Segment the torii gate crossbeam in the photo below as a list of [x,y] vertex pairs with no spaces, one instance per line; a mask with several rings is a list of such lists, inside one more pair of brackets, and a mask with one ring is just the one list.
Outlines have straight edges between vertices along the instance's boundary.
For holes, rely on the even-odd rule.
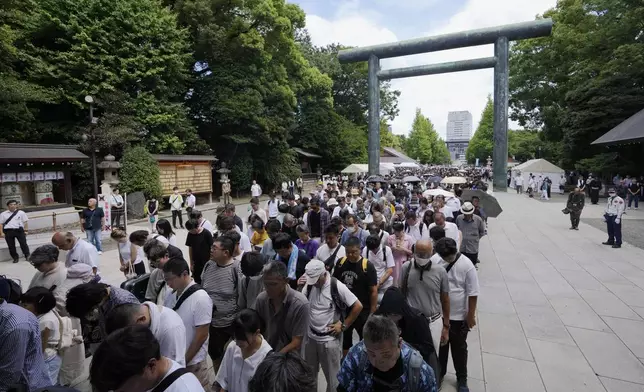
[[[339,62],[346,63],[368,61],[369,117],[369,135],[368,150],[370,175],[378,174],[380,161],[380,80],[419,76],[488,68],[494,68],[494,149],[493,153],[494,171],[494,189],[501,191],[507,190],[506,176],[508,149],[509,41],[547,36],[551,34],[553,25],[552,19],[538,19],[538,20],[507,25],[415,39],[340,51],[338,55]],[[494,57],[387,70],[380,70],[380,59],[432,52],[494,43]]]

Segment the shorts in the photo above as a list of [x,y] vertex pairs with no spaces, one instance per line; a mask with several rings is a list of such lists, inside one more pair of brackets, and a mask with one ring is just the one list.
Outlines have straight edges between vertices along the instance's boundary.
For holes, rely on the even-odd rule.
[[212,360],[212,361],[216,361],[222,359],[226,345],[233,337],[234,334],[232,326],[224,327],[215,327],[211,325],[209,329],[209,334],[208,353]]
[[366,322],[369,316],[369,311],[362,311],[353,323],[343,333],[343,350],[349,350],[353,345],[353,333],[354,329],[357,333],[361,341],[363,338],[363,329]]

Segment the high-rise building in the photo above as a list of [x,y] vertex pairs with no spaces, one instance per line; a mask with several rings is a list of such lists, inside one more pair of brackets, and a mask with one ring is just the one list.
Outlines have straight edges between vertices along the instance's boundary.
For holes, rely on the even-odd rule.
[[449,112],[448,115],[446,142],[453,163],[461,164],[465,164],[466,162],[465,154],[472,134],[472,114],[468,111],[458,111],[454,112]]

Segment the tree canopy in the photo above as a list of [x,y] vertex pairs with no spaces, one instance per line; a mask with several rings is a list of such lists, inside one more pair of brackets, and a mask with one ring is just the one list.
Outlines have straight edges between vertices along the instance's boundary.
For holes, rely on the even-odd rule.
[[423,164],[443,164],[451,162],[450,155],[444,142],[437,133],[431,120],[422,114],[421,110],[417,108],[415,117],[412,124],[410,133],[404,140],[404,150],[407,155],[412,158]]

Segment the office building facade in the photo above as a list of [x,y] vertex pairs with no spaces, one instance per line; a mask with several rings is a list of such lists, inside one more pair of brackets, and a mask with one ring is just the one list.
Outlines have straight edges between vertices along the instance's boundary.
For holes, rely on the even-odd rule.
[[468,111],[456,111],[454,112],[449,112],[448,115],[446,144],[448,148],[453,163],[458,164],[465,164],[466,162],[465,154],[472,134],[472,114]]

